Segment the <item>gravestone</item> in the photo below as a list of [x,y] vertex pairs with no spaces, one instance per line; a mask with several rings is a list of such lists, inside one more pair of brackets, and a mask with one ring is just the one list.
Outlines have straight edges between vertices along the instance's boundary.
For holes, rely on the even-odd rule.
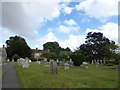
[[9,62],[11,60],[7,59],[6,62]]
[[67,63],[71,66],[73,66],[73,62],[71,58],[70,61]]
[[33,61],[29,60],[29,64],[30,63]]
[[47,58],[44,58],[44,63],[48,62],[47,61]]
[[94,63],[93,59],[91,64],[95,64]]
[[57,65],[56,61],[52,61],[50,65],[52,75],[53,74],[57,74]]
[[100,60],[100,64],[102,64],[102,60]]
[[103,59],[103,64],[106,65],[106,61],[104,60]]
[[64,69],[67,70],[65,69],[69,69],[69,64],[67,63],[64,64]]
[[18,64],[19,65],[23,67],[24,68],[28,68],[29,66],[29,59],[25,59],[21,58],[17,60]]
[[37,61],[37,64],[40,65],[40,61]]
[[12,62],[14,62],[14,59],[12,59]]

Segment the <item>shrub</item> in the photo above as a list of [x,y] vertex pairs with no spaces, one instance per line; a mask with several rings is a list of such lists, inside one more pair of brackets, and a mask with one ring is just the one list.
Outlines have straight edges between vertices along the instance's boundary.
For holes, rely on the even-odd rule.
[[77,54],[79,55],[73,54],[70,56],[73,62],[74,62],[74,66],[80,66],[81,65],[83,61],[81,57],[81,55]]

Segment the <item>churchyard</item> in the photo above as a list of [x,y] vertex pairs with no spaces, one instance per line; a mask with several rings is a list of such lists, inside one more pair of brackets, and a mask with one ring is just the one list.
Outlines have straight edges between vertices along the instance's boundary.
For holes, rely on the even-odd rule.
[[17,63],[14,66],[14,67],[17,72],[17,73],[19,80],[21,88],[117,88],[118,86],[118,72],[116,69],[117,65],[109,66],[108,66],[101,64],[88,64],[85,62],[80,66],[75,66],[68,64],[70,62],[56,61],[51,60],[48,62],[47,63],[44,59],[43,61],[29,62],[28,58],[27,60],[23,59],[19,59]]

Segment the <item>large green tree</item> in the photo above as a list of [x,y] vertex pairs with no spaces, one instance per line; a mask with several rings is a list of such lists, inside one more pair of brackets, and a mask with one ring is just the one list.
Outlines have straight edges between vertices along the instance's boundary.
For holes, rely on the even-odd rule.
[[103,35],[103,33],[99,32],[89,32],[86,37],[86,40],[84,44],[83,44],[79,47],[79,51],[80,51],[85,55],[89,56],[88,59],[91,60],[93,59],[98,60],[108,58],[112,56],[112,53],[114,53],[114,51],[117,47],[117,45],[115,45],[115,42],[110,40]]
[[64,49],[65,48],[60,47],[58,42],[48,42],[44,44],[43,45],[44,50],[49,50],[47,51],[53,52],[57,55],[60,55],[58,54],[62,51],[71,51],[68,47]]
[[24,38],[23,38],[19,36],[13,36],[15,37],[10,37],[8,41],[7,39],[6,42],[7,47],[6,48],[8,57],[10,58],[14,57],[12,56],[16,54],[23,58],[27,57],[31,57],[31,50],[29,46],[27,44]]

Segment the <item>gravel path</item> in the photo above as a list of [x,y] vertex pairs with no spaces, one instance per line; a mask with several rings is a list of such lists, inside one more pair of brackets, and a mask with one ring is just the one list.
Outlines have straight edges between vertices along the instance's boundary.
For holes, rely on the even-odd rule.
[[3,65],[2,69],[6,72],[5,73],[2,80],[2,88],[20,88],[19,81],[18,83],[18,78],[16,72],[13,67],[14,63],[10,63],[6,65]]

